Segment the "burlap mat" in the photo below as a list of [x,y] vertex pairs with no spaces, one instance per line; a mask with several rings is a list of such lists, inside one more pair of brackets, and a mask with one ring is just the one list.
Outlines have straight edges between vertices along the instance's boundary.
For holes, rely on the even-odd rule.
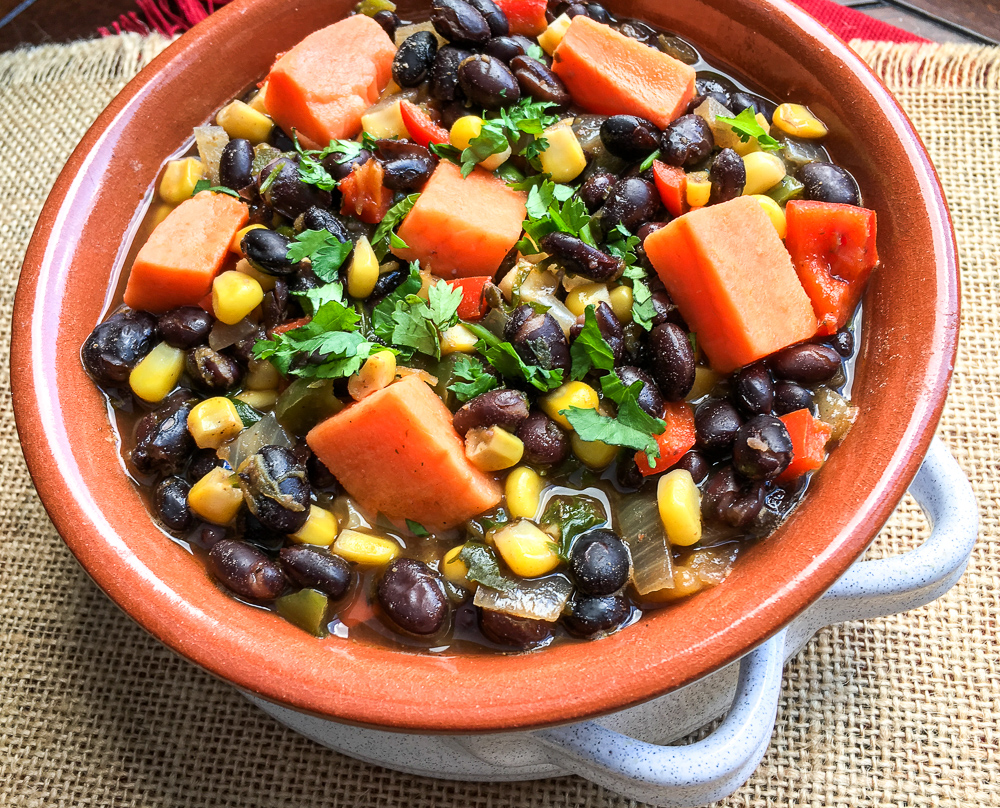
[[[401,775],[329,752],[277,725],[224,685],[168,652],[117,610],[93,585],[56,535],[32,488],[17,442],[8,394],[9,315],[23,252],[45,195],[67,155],[101,108],[166,42],[130,34],[98,41],[0,55],[0,391],[0,805],[33,806],[468,806],[621,806],[627,801],[577,777],[503,785],[446,782]],[[770,806],[1000,805],[1000,665],[994,636],[998,611],[1000,545],[997,461],[1000,457],[1000,346],[998,288],[1000,277],[1000,51],[962,46],[892,46],[864,43],[856,45],[897,94],[926,141],[947,191],[960,243],[965,296],[958,368],[940,431],[974,483],[981,503],[983,533],[966,576],[948,595],[929,607],[905,615],[824,629],[788,667],[771,748],[753,779],[724,804]],[[874,555],[897,553],[919,541],[927,526],[912,504],[904,503],[870,552]]]

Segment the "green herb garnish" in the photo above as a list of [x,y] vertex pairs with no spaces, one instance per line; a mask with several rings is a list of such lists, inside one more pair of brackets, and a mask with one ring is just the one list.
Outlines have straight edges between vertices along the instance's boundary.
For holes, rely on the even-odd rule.
[[552,525],[560,530],[559,556],[568,561],[573,540],[579,535],[593,528],[608,523],[608,517],[599,501],[591,497],[580,495],[575,497],[563,496],[555,496],[550,499],[539,521],[543,525]]
[[196,182],[192,192],[192,196],[206,190],[215,193],[220,193],[228,195],[237,199],[241,199],[238,193],[232,189],[222,186],[215,186],[211,185],[210,181],[206,179],[201,179]]
[[260,412],[240,399],[231,396],[229,399],[234,406],[245,429],[258,422],[264,416]]
[[502,572],[493,550],[486,545],[476,542],[466,542],[459,554],[459,558],[465,563],[468,568],[466,579],[503,592],[516,588],[517,583]]
[[652,165],[660,156],[660,150],[656,150],[648,156],[640,165],[639,169],[640,173],[648,170]]
[[406,526],[416,537],[425,537],[430,535],[430,532],[420,523],[409,519],[405,519]]
[[493,375],[485,371],[480,363],[463,354],[459,354],[456,358],[452,373],[457,381],[448,386],[448,390],[454,393],[459,402],[463,403],[497,387],[499,382]]
[[580,439],[587,441],[597,441],[645,452],[651,466],[659,455],[659,448],[654,436],[664,433],[666,426],[664,421],[649,415],[638,406],[637,399],[642,386],[641,382],[636,382],[621,394],[617,417],[612,418],[600,415],[595,409],[573,407],[560,411],[570,422]]
[[594,305],[587,305],[585,312],[585,322],[582,330],[570,347],[570,353],[572,361],[572,368],[571,377],[575,380],[580,380],[593,368],[605,371],[612,371],[614,367],[614,358],[612,349],[604,338],[597,322]]
[[408,279],[376,306],[373,312],[372,324],[377,337],[409,354],[415,351],[440,359],[440,333],[458,322],[457,310],[462,298],[462,290],[445,282],[438,282],[429,288],[427,302],[418,296],[422,283],[417,263],[412,263]]
[[473,323],[462,323],[479,338],[475,348],[502,375],[526,381],[545,393],[559,386],[563,383],[563,372],[561,368],[551,370],[525,363],[518,354],[511,343],[501,340],[484,327]]
[[743,144],[748,142],[751,137],[757,139],[758,144],[762,150],[772,152],[782,150],[782,145],[767,133],[756,119],[756,114],[752,107],[747,107],[735,117],[716,116],[716,121],[728,124]]
[[591,232],[591,217],[584,203],[574,195],[575,189],[567,185],[558,184],[546,179],[539,182],[532,182],[526,204],[527,218],[522,225],[526,234],[515,246],[524,255],[538,254],[539,250],[538,245],[544,236],[557,231],[568,233],[579,238],[589,245],[595,247],[596,243]]
[[381,262],[391,249],[405,249],[409,247],[394,231],[413,207],[420,195],[418,192],[409,195],[391,207],[374,232],[371,244],[377,259]]
[[313,272],[322,280],[328,283],[338,279],[338,271],[355,246],[349,241],[341,242],[329,230],[305,230],[298,234],[289,246],[286,256],[289,260],[297,263],[307,258],[310,260]]

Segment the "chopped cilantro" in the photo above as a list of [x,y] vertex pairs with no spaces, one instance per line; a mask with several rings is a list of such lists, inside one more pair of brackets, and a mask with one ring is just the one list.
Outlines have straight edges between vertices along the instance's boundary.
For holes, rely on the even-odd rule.
[[580,333],[573,342],[570,348],[572,363],[572,370],[571,377],[575,380],[580,380],[593,368],[605,371],[611,371],[614,367],[614,359],[613,352],[601,333],[596,317],[594,305],[587,305],[585,312],[585,323]]
[[301,292],[292,292],[297,295],[306,314],[313,315],[329,301],[334,300],[340,303],[345,303],[343,283],[335,281]]
[[461,164],[461,150],[454,146],[447,144],[430,143],[428,148],[435,155],[443,159],[447,159],[456,164]]
[[478,362],[463,354],[459,354],[456,358],[454,367],[452,372],[457,381],[448,386],[448,390],[454,393],[459,402],[463,403],[497,387],[499,382],[493,375],[485,371]]
[[408,529],[417,537],[425,537],[430,535],[429,531],[420,523],[409,519],[405,520]]
[[609,523],[608,516],[599,500],[584,495],[570,496],[559,495],[550,498],[538,523],[557,527],[560,531],[559,556],[568,561],[573,541],[579,535],[595,527]]
[[757,139],[758,144],[762,150],[772,152],[781,150],[782,146],[779,142],[769,135],[758,122],[753,108],[747,107],[735,117],[716,116],[716,120],[730,125],[730,126],[741,142],[746,143],[752,137]]
[[464,323],[465,327],[474,333],[479,339],[475,346],[476,350],[502,375],[524,380],[543,392],[554,389],[563,383],[563,372],[561,368],[551,370],[528,364],[524,362],[510,343],[501,340],[484,327],[474,323]]
[[254,408],[238,398],[230,397],[229,400],[234,406],[245,429],[260,421],[263,415]]
[[417,295],[422,283],[418,267],[414,262],[411,266],[410,277],[375,307],[372,320],[374,331],[377,337],[409,353],[417,351],[440,359],[440,333],[458,322],[457,310],[462,298],[462,289],[441,281],[429,288],[427,302]]
[[648,170],[652,166],[653,162],[659,158],[660,154],[660,150],[655,150],[640,164],[639,171],[644,172]]
[[570,422],[580,439],[587,441],[598,440],[608,444],[621,446],[645,452],[652,467],[655,458],[659,456],[659,448],[654,436],[664,433],[665,421],[649,415],[640,408],[637,402],[637,396],[642,384],[638,382],[625,390],[619,405],[617,418],[602,416],[595,409],[573,407],[560,411]]
[[526,204],[527,218],[522,225],[526,234],[515,246],[524,256],[540,252],[537,246],[542,238],[552,232],[559,231],[578,237],[590,246],[597,247],[591,231],[591,217],[585,205],[574,193],[574,189],[569,186],[554,183],[547,179],[540,182],[532,182]]
[[652,294],[647,283],[647,274],[640,266],[632,265],[625,268],[623,276],[631,281],[632,285],[633,300],[632,311],[633,321],[645,330],[652,330],[652,321],[657,314],[652,299]]
[[232,189],[222,186],[212,186],[209,180],[203,179],[199,179],[196,183],[192,192],[192,196],[206,190],[215,193],[221,193],[240,199],[239,194]]
[[503,154],[510,146],[503,122],[499,118],[491,120],[485,120],[479,134],[469,142],[469,146],[462,151],[460,158],[463,178],[468,176],[473,170],[477,164],[495,154]]
[[528,45],[527,55],[531,58],[544,63],[546,57],[544,51],[539,44],[532,42]]
[[459,558],[469,567],[465,577],[471,581],[503,592],[516,588],[516,582],[504,574],[500,567],[493,550],[486,545],[476,542],[466,542],[459,554]]
[[635,249],[640,245],[640,239],[628,231],[620,222],[610,235],[606,242],[607,252],[623,261],[626,266],[635,265],[636,259]]
[[328,230],[305,230],[298,234],[286,253],[287,258],[296,263],[306,258],[310,260],[313,272],[323,281],[328,283],[337,280],[339,270],[354,246],[350,241],[341,242]]
[[372,249],[380,262],[391,249],[406,249],[408,245],[393,231],[412,209],[421,194],[415,193],[409,195],[391,207],[374,232],[372,239]]

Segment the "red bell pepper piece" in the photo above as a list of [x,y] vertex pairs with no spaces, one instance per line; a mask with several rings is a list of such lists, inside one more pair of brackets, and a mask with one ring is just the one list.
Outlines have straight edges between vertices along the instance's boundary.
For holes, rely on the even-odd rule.
[[485,286],[492,281],[492,276],[474,276],[472,277],[460,278],[448,281],[453,287],[462,289],[463,297],[457,311],[459,318],[465,320],[479,320],[486,314],[489,306],[484,297]]
[[412,140],[425,148],[432,143],[445,144],[450,143],[450,135],[448,130],[436,124],[427,112],[420,107],[404,99],[400,103],[400,114],[404,124]]
[[635,460],[642,475],[647,476],[665,471],[677,463],[685,453],[695,445],[696,437],[694,415],[691,406],[686,402],[667,402],[663,419],[667,423],[663,434],[654,436],[661,454],[656,460],[655,465],[651,467],[645,453],[641,451],[636,453]]
[[808,409],[803,408],[780,417],[788,432],[792,443],[793,457],[791,463],[775,480],[779,483],[789,482],[824,465],[826,454],[825,447],[832,433],[832,426],[812,416]]
[[667,165],[654,159],[653,166],[655,184],[667,211],[674,217],[680,216],[689,211],[686,191],[687,177],[682,168]]
[[311,321],[312,317],[302,317],[276,326],[271,330],[270,335],[271,337],[282,334],[306,325]]
[[497,6],[503,11],[509,22],[511,35],[537,36],[547,28],[546,12],[547,0],[495,0]]
[[850,205],[811,201],[793,200],[786,205],[787,233],[785,243],[801,283],[812,303],[819,325],[818,334],[830,334],[845,325],[859,302],[871,272],[878,262],[876,243],[876,215],[874,211]]
[[384,171],[381,165],[374,157],[360,166],[355,166],[350,174],[339,182],[338,186],[343,196],[341,211],[342,215],[354,215],[369,224],[377,224],[384,218],[392,203],[392,192],[383,185]]

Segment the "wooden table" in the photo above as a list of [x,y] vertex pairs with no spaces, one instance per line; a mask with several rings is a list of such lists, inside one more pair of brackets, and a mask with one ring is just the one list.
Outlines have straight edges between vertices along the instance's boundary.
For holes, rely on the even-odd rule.
[[[983,44],[1000,44],[1000,0],[836,0],[841,3],[931,40],[942,42],[977,42]],[[99,26],[107,26],[121,14],[138,10],[134,0],[0,0],[0,51],[13,49],[19,45],[66,41],[93,36]]]

